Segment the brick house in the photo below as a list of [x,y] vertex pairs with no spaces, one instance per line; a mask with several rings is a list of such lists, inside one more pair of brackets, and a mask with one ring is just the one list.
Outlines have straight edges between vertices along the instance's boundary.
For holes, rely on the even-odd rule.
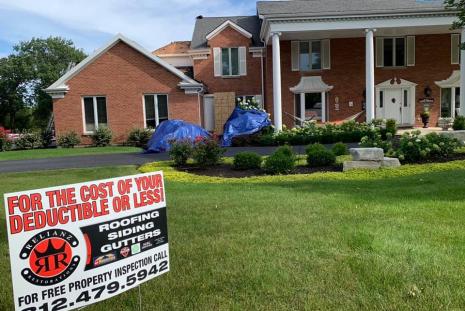
[[431,114],[431,124],[436,125],[441,117],[453,118],[465,110],[460,104],[465,102],[465,80],[462,76],[465,66],[460,60],[465,52],[460,50],[460,44],[465,38],[461,30],[450,30],[458,12],[444,8],[442,1],[390,0],[322,0],[318,1],[261,1],[257,3],[257,16],[197,17],[191,42],[174,42],[150,54],[132,41],[119,36],[73,69],[47,90],[54,97],[54,112],[57,132],[62,133],[71,129],[84,135],[90,133],[101,123],[111,127],[120,141],[131,127],[155,126],[167,118],[184,119],[201,125],[210,130],[215,129],[214,118],[215,102],[225,94],[233,94],[238,99],[255,97],[271,114],[276,128],[292,127],[309,118],[321,122],[341,122],[345,120],[370,121],[375,118],[394,118],[403,126],[418,126],[421,122],[419,114],[427,109]]

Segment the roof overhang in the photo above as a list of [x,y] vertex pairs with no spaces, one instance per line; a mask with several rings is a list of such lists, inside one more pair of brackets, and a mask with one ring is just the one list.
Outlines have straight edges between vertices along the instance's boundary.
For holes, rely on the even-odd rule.
[[92,63],[102,55],[120,42],[123,42],[154,62],[158,64],[170,72],[178,77],[181,81],[180,85],[201,85],[199,82],[189,77],[181,71],[147,50],[137,43],[127,38],[121,34],[118,34],[108,42],[66,73],[49,87],[44,90],[44,91],[52,96],[52,98],[63,98],[69,90],[68,81],[78,74],[85,68]]
[[444,80],[440,81],[436,81],[435,84],[437,85],[441,88],[445,88],[460,87],[460,81],[461,77],[460,70],[455,70],[450,77]]
[[309,93],[318,93],[327,92],[333,89],[333,86],[329,86],[323,81],[321,76],[309,76],[305,77],[302,77],[300,82],[299,83],[299,84],[294,87],[290,88],[290,91],[294,93],[294,94]]
[[207,35],[205,39],[210,40],[216,36],[229,26],[247,38],[251,39],[253,35],[249,32],[235,23],[229,20],[227,20]]
[[401,29],[419,27],[425,28],[442,26],[450,28],[457,16],[457,11],[447,10],[442,11],[424,12],[412,12],[385,14],[335,15],[318,16],[310,15],[301,15],[287,16],[273,15],[261,16],[263,21],[260,36],[267,43],[272,33],[277,33],[286,34],[302,32],[333,32],[354,30],[359,31],[362,35],[364,29]]

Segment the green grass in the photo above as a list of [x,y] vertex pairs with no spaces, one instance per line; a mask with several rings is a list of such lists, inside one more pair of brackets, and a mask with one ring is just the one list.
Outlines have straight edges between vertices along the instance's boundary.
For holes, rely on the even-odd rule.
[[123,146],[110,146],[108,147],[93,147],[71,148],[67,149],[65,148],[47,149],[25,150],[2,152],[0,152],[0,161],[13,160],[25,160],[34,159],[51,158],[72,156],[89,155],[107,154],[114,153],[122,153],[141,152],[140,148],[131,147]]
[[[166,177],[170,238],[171,272],[142,286],[144,310],[441,310],[463,310],[465,306],[465,184],[465,160],[445,164],[406,166],[398,170],[358,171],[347,173],[320,173],[312,175],[260,177],[239,180],[195,176],[175,171],[163,163],[143,166],[142,171],[163,169]],[[136,173],[135,167],[107,168],[11,174],[0,175],[1,180],[8,180],[0,186],[1,193]],[[12,310],[12,296],[5,226],[1,225],[0,233],[0,310]],[[87,308],[91,311],[114,309],[137,310],[137,289]],[[0,223],[5,221],[3,209],[0,213]]]

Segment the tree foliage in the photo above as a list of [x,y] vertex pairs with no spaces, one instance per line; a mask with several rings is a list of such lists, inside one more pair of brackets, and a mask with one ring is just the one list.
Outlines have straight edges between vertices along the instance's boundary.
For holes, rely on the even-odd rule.
[[453,22],[452,28],[455,29],[459,29],[464,27],[465,25],[465,0],[445,0],[444,2],[447,9],[456,10],[458,11],[458,15],[457,20]]
[[18,113],[32,109],[32,121],[34,126],[39,127],[46,127],[52,108],[52,98],[42,90],[46,88],[58,79],[69,69],[71,65],[75,65],[84,59],[86,55],[81,49],[77,49],[72,41],[59,37],[50,37],[45,39],[39,38],[34,38],[29,41],[21,42],[14,46],[14,50],[13,54],[5,58],[0,59],[0,111],[4,117],[0,122],[11,128],[15,129],[18,125],[17,120]]

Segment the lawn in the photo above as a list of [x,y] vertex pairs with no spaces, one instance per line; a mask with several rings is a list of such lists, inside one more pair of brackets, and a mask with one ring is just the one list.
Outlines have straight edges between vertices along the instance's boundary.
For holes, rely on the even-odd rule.
[[[465,184],[465,160],[445,164],[406,166],[398,170],[361,171],[307,175],[250,178],[245,180],[202,177],[176,172],[162,163],[142,167],[143,172],[162,168],[166,175],[170,236],[171,272],[142,286],[143,310],[414,310],[465,309]],[[107,168],[11,174],[1,174],[1,193],[136,173],[136,167]],[[12,298],[5,226],[1,225],[0,233],[0,310],[12,310]],[[137,291],[133,291],[90,307],[85,310],[137,310]],[[0,222],[4,222],[4,210],[0,214]]]
[[0,152],[0,161],[13,160],[25,160],[34,159],[51,158],[72,156],[91,155],[105,154],[116,153],[124,153],[141,152],[141,148],[122,146],[110,146],[108,147],[95,147],[65,148],[46,149],[24,150],[12,151],[4,152]]

